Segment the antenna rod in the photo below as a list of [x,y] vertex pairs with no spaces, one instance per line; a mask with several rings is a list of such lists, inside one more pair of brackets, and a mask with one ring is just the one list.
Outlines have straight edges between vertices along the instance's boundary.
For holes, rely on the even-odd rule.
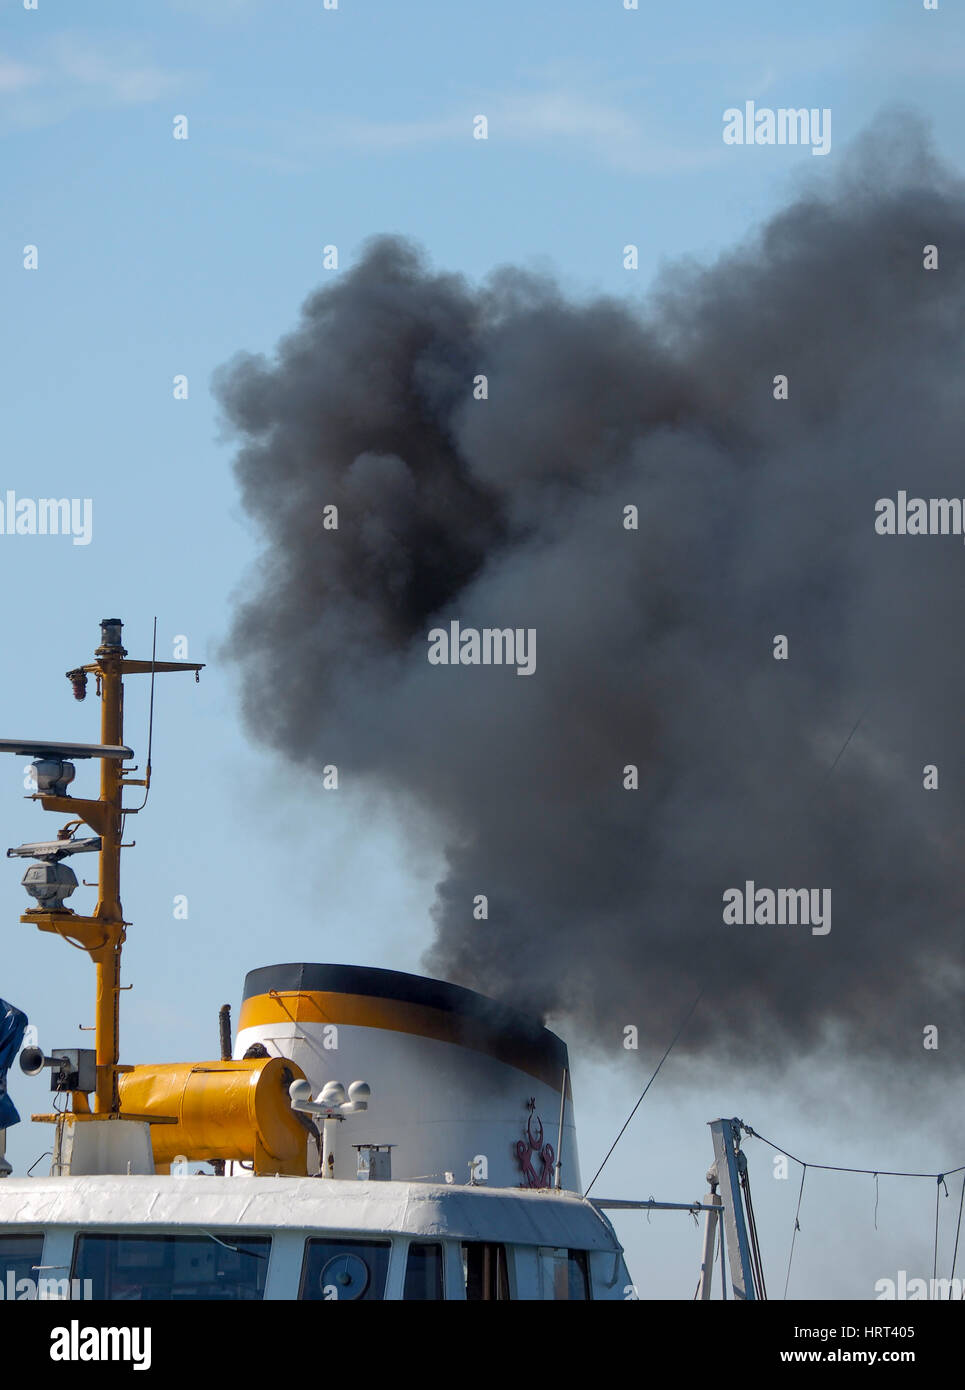
[[555,1188],[561,1190],[562,1153],[563,1131],[568,1070],[565,1066],[563,1070],[559,1122]]
[[153,623],[151,674],[149,712],[149,731],[145,778],[146,778],[145,799],[145,805],[150,787],[151,771],[151,757],[153,737],[153,719],[156,665],[157,618],[155,614]]
[[134,779],[127,779],[129,785],[139,784],[143,785],[145,789],[143,801],[137,808],[129,808],[130,813],[136,813],[142,811],[146,806],[148,799],[151,782],[151,755],[153,739],[153,722],[155,679],[157,666],[156,659],[156,644],[157,618],[155,614],[153,622],[152,655],[150,669],[151,676],[149,706],[149,725],[147,755],[144,780],[139,783]]

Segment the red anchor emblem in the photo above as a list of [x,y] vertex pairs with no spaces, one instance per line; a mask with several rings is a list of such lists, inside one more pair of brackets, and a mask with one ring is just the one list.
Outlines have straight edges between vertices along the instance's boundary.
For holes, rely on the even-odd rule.
[[[530,1111],[526,1126],[526,1139],[516,1142],[515,1147],[516,1153],[525,1181],[519,1185],[533,1188],[551,1187],[555,1154],[552,1145],[543,1143],[544,1135],[541,1119],[535,1112],[535,1099],[531,1098],[527,1105]],[[534,1156],[542,1166],[539,1172],[534,1166]]]

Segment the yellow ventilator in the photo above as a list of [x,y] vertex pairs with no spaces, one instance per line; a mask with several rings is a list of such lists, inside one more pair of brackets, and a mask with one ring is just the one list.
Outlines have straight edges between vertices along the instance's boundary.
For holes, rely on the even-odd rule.
[[121,1113],[152,1121],[151,1134],[155,1163],[160,1167],[181,1156],[196,1161],[218,1160],[253,1162],[255,1174],[306,1175],[308,1130],[291,1108],[288,1089],[292,1081],[305,1079],[303,1070],[288,1058],[275,1058],[136,1066],[118,1077]]

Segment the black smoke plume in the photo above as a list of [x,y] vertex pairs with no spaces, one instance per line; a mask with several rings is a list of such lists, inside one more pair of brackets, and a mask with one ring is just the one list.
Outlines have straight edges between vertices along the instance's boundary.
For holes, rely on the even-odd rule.
[[[880,536],[874,530],[877,498],[965,496],[965,192],[912,117],[892,113],[853,146],[833,179],[823,173],[743,245],[708,268],[674,264],[641,301],[628,272],[626,297],[577,299],[546,276],[502,268],[480,287],[430,268],[418,249],[396,236],[372,241],[356,266],[311,296],[273,359],[242,355],[217,374],[216,393],[239,442],[236,469],[245,507],[264,533],[265,555],[234,621],[251,733],[286,755],[338,766],[343,790],[362,782],[431,817],[449,866],[437,892],[428,970],[572,1026],[616,1049],[628,1023],[662,1047],[701,986],[707,991],[679,1047],[781,1062],[828,1041],[863,1058],[923,1058],[923,1028],[938,1025],[942,1062],[965,1056],[962,949],[965,926],[965,547],[962,536]],[[521,677],[509,666],[430,666],[427,633],[455,619],[461,626],[536,629],[536,674]],[[831,888],[831,928],[723,925],[722,893],[751,879],[759,886]],[[924,790],[924,765],[938,765],[938,790]],[[639,766],[639,791],[624,789],[626,765]],[[338,531],[322,526],[327,504],[338,506]],[[924,269],[925,246],[938,246],[939,269]],[[776,635],[788,637],[788,660],[773,659]],[[488,895],[488,920],[472,915],[477,894]],[[789,378],[788,400],[773,397],[778,374]],[[473,398],[476,377],[488,379],[488,400]],[[624,527],[627,506],[639,508],[639,529]]]

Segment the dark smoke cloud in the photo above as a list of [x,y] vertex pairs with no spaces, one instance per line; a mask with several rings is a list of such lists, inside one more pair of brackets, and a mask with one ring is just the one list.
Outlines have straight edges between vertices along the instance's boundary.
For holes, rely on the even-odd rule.
[[[695,1055],[735,1052],[780,1063],[832,1039],[851,1056],[925,1062],[922,1027],[939,1024],[942,1065],[963,1054],[962,950],[965,867],[965,549],[961,537],[879,538],[872,524],[880,496],[965,496],[965,194],[911,116],[891,114],[850,150],[833,184],[810,187],[744,245],[709,268],[672,266],[646,301],[572,298],[550,279],[508,268],[479,288],[429,268],[418,250],[398,237],[374,240],[356,267],[311,297],[274,359],[242,355],[219,373],[215,389],[240,442],[236,470],[246,508],[265,533],[266,555],[231,635],[245,670],[249,729],[285,755],[338,765],[343,788],[361,780],[432,816],[449,865],[433,908],[438,932],[425,964],[433,972],[552,1018],[567,1018],[608,1048],[619,1048],[625,1023],[662,1049],[700,986],[708,990],[680,1045]],[[462,626],[536,628],[537,674],[524,678],[505,668],[429,666],[427,630],[456,618]],[[825,938],[801,928],[723,926],[722,892],[750,878],[762,887],[830,887],[833,925]],[[923,764],[939,765],[939,791],[922,790]],[[773,635],[789,636],[790,660],[772,659]],[[473,921],[473,896],[489,895],[489,921]],[[939,246],[940,270],[923,270],[923,246]],[[773,400],[775,374],[790,377],[790,400]],[[640,790],[622,788],[627,763],[640,765]],[[322,508],[338,505],[340,530],[323,530]],[[639,507],[639,531],[623,529],[623,507]],[[473,400],[472,381],[488,376],[489,401]]]

